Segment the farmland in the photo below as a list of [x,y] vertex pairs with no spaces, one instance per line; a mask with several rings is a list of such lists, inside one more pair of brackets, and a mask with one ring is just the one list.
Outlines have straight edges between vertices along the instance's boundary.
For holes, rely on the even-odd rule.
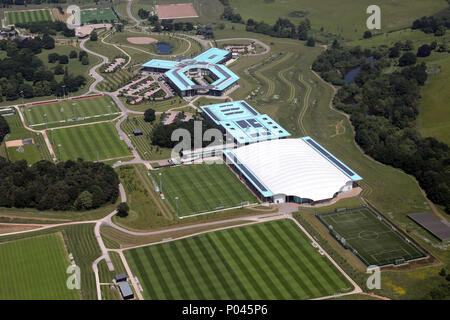
[[78,290],[69,290],[66,286],[66,282],[67,278],[66,269],[69,265],[68,253],[64,246],[64,242],[60,233],[51,234],[0,244],[0,281],[2,284],[2,290],[0,290],[0,299],[80,299]]
[[320,255],[312,245],[310,240],[292,221],[281,220],[249,226],[228,229],[161,244],[124,251],[134,275],[139,278],[144,289],[143,294],[145,299],[157,300],[162,299],[305,299],[330,295],[339,292],[348,292],[352,287],[326,257]]
[[59,129],[52,129],[49,133],[49,139],[52,141],[55,154],[61,161],[74,160],[81,158],[88,161],[125,157],[131,154],[124,142],[119,139],[116,129],[112,123],[100,123]]

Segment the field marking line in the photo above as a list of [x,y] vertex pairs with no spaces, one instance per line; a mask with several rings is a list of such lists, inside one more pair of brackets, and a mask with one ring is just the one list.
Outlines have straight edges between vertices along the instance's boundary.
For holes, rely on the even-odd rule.
[[281,69],[278,73],[279,78],[288,85],[290,90],[290,94],[287,100],[288,103],[291,103],[293,100],[295,96],[295,86],[285,78],[284,74],[293,68],[295,67],[293,66],[289,67],[289,68],[282,70]]
[[355,289],[347,293],[343,293],[341,294],[324,297],[311,299],[312,300],[321,300],[328,299],[334,297],[343,296],[357,293],[361,293],[363,291],[355,281],[347,275],[347,274],[334,260],[317,242],[306,230],[297,220],[290,215],[289,219],[295,223],[311,241],[317,243],[319,250],[322,250],[324,254],[332,263],[344,276],[351,284],[354,288]]
[[122,263],[125,268],[126,271],[131,282],[135,292],[139,300],[144,300],[144,298],[137,284],[133,274],[129,265],[122,251],[115,251],[118,252],[118,253]]

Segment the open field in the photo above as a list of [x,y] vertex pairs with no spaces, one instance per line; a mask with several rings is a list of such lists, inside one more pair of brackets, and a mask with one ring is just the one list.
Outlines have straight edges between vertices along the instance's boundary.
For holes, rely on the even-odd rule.
[[50,130],[48,134],[50,140],[53,144],[54,152],[60,161],[75,160],[81,158],[87,161],[102,160],[123,157],[130,155],[128,148],[124,142],[119,139],[118,134],[113,124],[109,123],[104,123],[85,125],[73,127]]
[[319,214],[317,217],[326,225],[338,241],[339,241],[348,249],[356,252],[356,253],[366,265],[376,265],[380,266],[394,263],[398,260],[406,261],[419,258],[425,256],[417,248],[405,240],[403,236],[395,230],[383,220],[379,220],[377,215],[369,209],[364,207],[337,212]]
[[100,96],[102,97],[97,97],[73,100],[67,100],[59,102],[26,107],[22,110],[28,125],[35,129],[41,129],[46,127],[50,127],[76,124],[80,122],[92,122],[115,118],[120,114],[120,110],[109,96]]
[[450,113],[448,108],[450,99],[450,90],[448,90],[448,85],[450,82],[450,59],[448,52],[445,60],[431,63],[440,68],[440,73],[433,75],[429,75],[426,83],[421,92],[421,101],[418,121],[419,129],[424,136],[431,136],[449,145],[450,145]]
[[132,5],[132,12],[133,16],[139,19],[139,17],[137,13],[140,8],[147,10],[154,10],[154,4],[159,5],[193,3],[194,8],[197,13],[199,17],[197,18],[192,18],[178,19],[175,21],[189,21],[203,24],[217,22],[220,18],[220,16],[223,12],[223,6],[219,0],[157,0],[156,2],[144,0],[135,0]]
[[5,12],[6,25],[12,25],[18,23],[24,23],[40,21],[52,21],[52,17],[49,9],[43,9],[39,10],[31,10],[9,11]]
[[80,299],[78,290],[69,290],[66,285],[67,276],[66,269],[70,264],[67,251],[60,233],[54,233],[47,235],[9,242],[9,243],[0,244],[0,281],[2,285],[0,292],[0,299],[56,299],[60,300],[71,299]]
[[347,292],[351,290],[351,286],[325,256],[321,256],[311,244],[309,239],[292,221],[282,220],[218,231],[162,244],[124,251],[134,275],[138,277],[144,289],[143,294],[145,299],[157,300],[162,299],[304,299],[330,295],[339,292]]
[[118,17],[117,16],[111,8],[97,8],[95,9],[89,9],[81,10],[81,23],[87,23],[95,21],[99,22],[102,21],[108,22],[112,21],[116,22],[118,21]]
[[7,141],[17,140],[30,138],[34,139],[34,144],[25,146],[19,149],[15,147],[5,149],[5,141],[0,146],[0,155],[11,160],[11,161],[26,160],[28,164],[32,164],[41,160],[51,160],[51,157],[43,138],[41,134],[36,133],[29,131],[23,127],[23,125],[18,114],[11,116],[4,117],[8,123],[11,131],[6,140]]
[[[273,1],[267,0],[230,0],[230,6],[234,9],[235,13],[240,13],[244,20],[251,18],[257,21],[263,21],[270,24],[274,24],[279,17],[289,19],[297,25],[304,17],[301,11],[306,11],[305,17],[311,20],[312,30],[318,30],[323,27],[325,32],[339,35],[347,39],[360,39],[366,30],[366,21],[369,16],[366,12],[367,7],[374,3],[369,0],[354,1],[350,0],[341,0],[338,4],[332,0],[324,0],[320,1],[312,0],[304,0],[300,2],[296,0]],[[432,0],[428,1],[414,0],[405,2],[401,0],[381,0],[376,3],[381,8],[382,22],[382,32],[391,31],[410,26],[414,20],[423,16],[431,15],[445,8],[447,5],[446,1],[440,0]]]
[[[154,181],[159,185],[162,183],[162,191],[174,210],[181,217],[199,213],[239,206],[244,202],[255,203],[258,201],[241,181],[240,182],[227,166],[223,164],[194,164],[196,165],[179,166],[150,172]],[[175,196],[179,198],[177,202]]]

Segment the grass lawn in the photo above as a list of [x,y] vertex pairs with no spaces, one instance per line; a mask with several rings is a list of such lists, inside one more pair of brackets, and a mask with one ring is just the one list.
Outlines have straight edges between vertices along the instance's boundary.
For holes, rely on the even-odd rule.
[[111,8],[96,8],[98,9],[93,9],[81,10],[81,23],[86,23],[95,21],[95,20],[100,23],[102,21],[108,22],[111,21],[117,22],[118,18],[114,12]]
[[42,129],[46,127],[52,127],[76,124],[82,122],[92,122],[115,118],[120,114],[120,110],[114,102],[109,96],[101,96],[103,97],[98,97],[74,100],[68,100],[55,103],[45,104],[25,107],[23,110],[28,126],[29,125],[35,129]]
[[[144,116],[139,116],[129,115],[127,119],[121,123],[121,127],[124,132],[128,135],[133,145],[143,160],[166,159],[171,157],[171,149],[163,148],[155,146],[151,144],[151,133],[160,121],[159,115],[153,123],[144,122]],[[133,130],[138,129],[144,133],[140,136],[134,136]]]
[[6,149],[4,141],[0,146],[0,156],[8,158],[12,161],[25,160],[30,164],[32,164],[41,160],[51,160],[51,157],[43,138],[41,134],[32,132],[24,128],[18,114],[17,115],[4,117],[9,124],[11,132],[5,141],[18,140],[32,138],[34,139],[34,144],[30,145],[24,146],[22,150],[16,147],[11,147]]
[[[318,30],[323,27],[325,32],[329,32],[333,34],[337,34],[347,39],[355,39],[362,38],[363,33],[367,30],[366,25],[366,21],[369,16],[366,12],[367,6],[375,4],[369,0],[351,1],[353,0],[342,0],[338,3],[333,0],[324,0],[320,1],[312,0],[302,0],[299,4],[299,0],[270,1],[272,0],[230,0],[230,4],[234,11],[242,16],[244,20],[251,18],[257,21],[263,21],[270,24],[274,24],[279,17],[288,19],[296,25],[304,18],[299,15],[299,11],[307,11],[306,17],[310,20],[313,29]],[[423,1],[419,0],[406,1],[398,0],[381,0],[376,3],[381,9],[382,32],[390,31],[410,26],[414,20],[424,16],[429,16],[447,7],[446,1],[436,0]]]
[[51,234],[0,244],[0,282],[2,285],[2,290],[0,290],[0,299],[79,299],[80,297],[78,290],[69,290],[66,285],[67,277],[66,270],[70,263],[63,239],[60,233]]
[[48,134],[50,141],[55,143],[53,147],[56,155],[61,161],[74,160],[81,158],[87,161],[101,160],[114,158],[125,157],[130,155],[127,145],[119,139],[117,131],[111,122],[57,129],[51,129]]
[[422,135],[433,137],[449,145],[450,145],[450,114],[449,110],[450,92],[448,86],[450,82],[450,58],[448,53],[446,54],[446,59],[435,63],[430,63],[427,65],[434,64],[440,66],[440,72],[435,75],[429,75],[426,83],[421,92],[421,101],[418,119],[419,128]]
[[281,220],[219,231],[161,244],[125,251],[125,255],[134,275],[138,277],[143,288],[144,298],[154,300],[169,299],[306,299],[330,295],[339,292],[347,292],[351,290],[351,286],[343,276],[325,256],[321,256],[311,244],[311,240],[290,220]]
[[334,234],[337,234],[337,238],[344,238],[340,241],[351,250],[356,250],[358,256],[360,256],[366,265],[382,265],[394,263],[398,259],[410,260],[425,256],[416,247],[406,241],[402,235],[396,231],[392,230],[391,226],[387,224],[384,220],[380,221],[375,213],[371,212],[369,208],[358,208],[340,212],[323,213],[317,216],[327,227],[332,229]]
[[5,12],[6,25],[12,25],[18,23],[23,23],[39,21],[52,21],[52,17],[49,9],[43,9],[39,10],[29,10],[25,11],[21,10],[19,11]]
[[[194,165],[180,166],[163,169],[151,172],[154,182],[160,185],[160,176],[162,184],[162,190],[166,198],[180,217],[188,216],[193,214],[239,206],[244,202],[255,203],[258,201],[240,180],[239,181],[227,166],[223,164],[196,164]],[[178,211],[177,208],[177,201],[174,197],[178,197]]]

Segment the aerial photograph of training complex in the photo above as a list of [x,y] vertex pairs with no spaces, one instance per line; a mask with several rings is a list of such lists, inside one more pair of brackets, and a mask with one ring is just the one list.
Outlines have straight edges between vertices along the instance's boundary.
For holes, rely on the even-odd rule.
[[[450,300],[450,109],[450,2],[446,0],[379,0],[376,5],[367,1],[225,0],[154,0],[77,1],[75,10],[66,3],[43,2],[10,2],[0,10],[0,300],[192,300],[188,314],[197,315],[210,309],[194,309],[203,300],[260,300],[268,303],[279,300]],[[167,312],[186,315],[175,307]]]

